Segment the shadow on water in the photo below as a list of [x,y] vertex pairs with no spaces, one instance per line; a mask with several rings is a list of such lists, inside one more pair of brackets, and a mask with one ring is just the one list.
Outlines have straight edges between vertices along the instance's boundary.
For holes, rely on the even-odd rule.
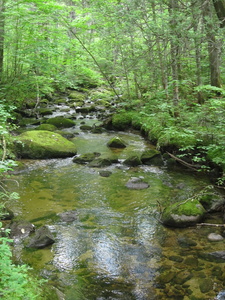
[[[126,167],[121,163],[130,153],[139,153],[150,147],[141,136],[132,133],[118,133],[129,145],[125,150],[113,153],[118,156],[120,162],[104,169],[112,172],[111,176],[103,177],[99,175],[99,169],[73,163],[72,158],[34,161],[26,161],[26,168],[13,177],[19,184],[20,201],[12,208],[17,211],[22,218],[32,222],[36,227],[47,224],[56,237],[56,243],[50,248],[31,251],[24,249],[17,249],[17,259],[30,265],[37,270],[55,286],[64,292],[66,300],[96,300],[123,299],[130,300],[167,299],[213,299],[218,292],[222,290],[222,283],[225,264],[216,265],[212,262],[207,260],[200,254],[210,249],[214,251],[223,248],[223,243],[211,244],[207,241],[208,228],[173,229],[165,228],[158,222],[159,214],[158,203],[164,206],[172,201],[186,198],[199,191],[208,184],[208,179],[181,171],[169,171],[163,166],[143,166],[132,168]],[[79,154],[96,151],[106,156],[112,154],[106,143],[115,132],[100,134],[80,134],[75,140]],[[149,188],[142,190],[130,190],[125,186],[130,177],[141,177],[149,184]],[[67,223],[59,219],[56,214],[75,209],[78,217],[73,222]],[[211,284],[211,290],[206,288]],[[15,191],[16,186],[10,187]]]

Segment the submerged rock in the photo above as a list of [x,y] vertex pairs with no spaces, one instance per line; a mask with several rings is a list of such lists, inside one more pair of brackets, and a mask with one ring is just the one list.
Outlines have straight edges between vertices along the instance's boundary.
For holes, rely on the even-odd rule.
[[117,137],[113,137],[107,144],[108,147],[113,148],[126,148],[126,144],[121,138]]
[[57,215],[59,216],[61,221],[66,222],[72,222],[77,219],[77,211],[73,210],[72,211],[68,211],[60,213]]
[[178,227],[185,227],[189,226],[194,225],[199,222],[203,219],[205,213],[205,209],[204,208],[198,200],[194,199],[190,199],[179,203],[175,203],[165,209],[162,214],[161,219],[162,223],[167,226]]
[[56,158],[60,158],[73,156],[77,153],[76,146],[71,142],[66,139],[59,134],[41,130],[39,131],[34,130],[32,131],[28,131],[18,136],[15,145],[15,150],[18,157],[35,159]]
[[102,177],[108,177],[113,173],[111,171],[103,170],[99,172],[99,175]]
[[54,243],[55,241],[53,236],[51,232],[47,226],[42,226],[44,227],[40,227],[35,233],[34,238],[33,236],[27,246],[29,248],[36,248],[41,249],[39,248],[44,248]]
[[133,177],[127,182],[126,187],[130,189],[136,189],[138,190],[143,189],[147,189],[149,186],[149,184],[145,182],[144,182],[142,178],[134,177]]
[[214,241],[215,242],[219,241],[224,240],[223,236],[219,235],[221,234],[214,233],[210,233],[207,238],[208,238],[209,241]]

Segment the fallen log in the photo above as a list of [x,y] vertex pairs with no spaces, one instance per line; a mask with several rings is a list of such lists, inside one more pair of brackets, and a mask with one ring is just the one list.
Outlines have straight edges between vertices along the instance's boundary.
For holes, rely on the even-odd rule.
[[225,224],[220,224],[206,223],[198,223],[197,226],[204,226],[219,227],[224,227],[225,229]]
[[199,171],[199,167],[197,166],[193,166],[195,165],[190,164],[179,158],[168,152],[166,153],[175,160],[182,164],[183,165],[195,171]]

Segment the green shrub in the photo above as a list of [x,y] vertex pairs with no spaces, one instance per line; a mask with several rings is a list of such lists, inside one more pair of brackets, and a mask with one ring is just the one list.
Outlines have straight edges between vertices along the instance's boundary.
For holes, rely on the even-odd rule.
[[[29,275],[29,268],[25,265],[17,266],[13,263],[11,259],[12,255],[9,243],[13,241],[5,237],[0,237],[0,268],[1,272],[0,279],[0,298],[7,300],[17,299],[18,300],[26,300],[38,299],[41,293],[40,282],[39,282]],[[2,225],[0,222],[0,228]]]

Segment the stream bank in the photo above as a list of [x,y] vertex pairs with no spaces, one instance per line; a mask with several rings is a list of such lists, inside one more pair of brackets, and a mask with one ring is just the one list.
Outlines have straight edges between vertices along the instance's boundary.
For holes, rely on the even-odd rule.
[[[223,231],[221,228],[196,227],[180,229],[167,228],[161,225],[158,220],[160,216],[158,207],[159,203],[164,205],[185,200],[209,185],[209,179],[202,174],[191,174],[175,165],[171,168],[164,164],[157,164],[129,166],[123,164],[126,158],[135,153],[141,154],[144,150],[155,148],[136,132],[106,131],[94,133],[89,130],[82,130],[83,123],[91,128],[99,122],[96,113],[76,115],[76,126],[63,130],[73,135],[79,155],[91,152],[101,153],[102,157],[117,156],[117,161],[110,165],[99,168],[73,162],[73,158],[36,160],[23,159],[24,168],[14,174],[14,178],[19,184],[18,188],[12,183],[7,187],[13,191],[19,191],[20,201],[14,204],[12,209],[18,217],[27,220],[39,228],[44,225],[50,229],[55,238],[55,243],[51,246],[37,250],[31,250],[23,247],[19,241],[15,246],[15,258],[19,263],[24,262],[30,265],[64,295],[65,299],[91,299],[132,299],[136,300],[159,299],[213,299],[223,290],[224,262],[221,254],[219,258],[211,253],[223,251]],[[107,146],[108,140],[116,135],[123,139],[129,145],[123,149],[112,149]],[[126,185],[133,178],[140,178],[149,185],[144,189],[129,189]],[[68,211],[76,211],[76,218],[69,222],[59,218],[58,215]],[[210,241],[207,236],[212,233],[222,235],[221,241]],[[221,222],[220,218],[216,214],[208,216],[209,223]],[[101,175],[101,171],[107,171],[110,176],[106,177]],[[33,130],[38,124],[27,127]],[[59,114],[58,107],[55,114]]]

